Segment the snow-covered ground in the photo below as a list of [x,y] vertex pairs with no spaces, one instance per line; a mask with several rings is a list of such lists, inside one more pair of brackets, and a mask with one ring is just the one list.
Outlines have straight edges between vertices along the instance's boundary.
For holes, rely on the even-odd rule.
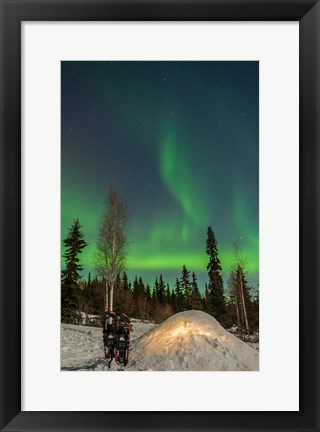
[[[107,366],[107,360],[104,359],[102,328],[66,324],[62,323],[61,326],[61,370],[109,370]],[[134,347],[135,340],[142,335],[158,327],[158,325],[133,319],[132,322],[133,330],[131,333],[131,347]],[[117,370],[118,367],[113,360],[110,370]]]
[[[241,341],[224,329],[212,316],[200,311],[186,311],[172,316],[160,325],[138,321],[133,322],[132,342],[129,363],[125,371],[221,371],[233,371],[240,370],[251,371],[259,369],[259,355],[255,344],[250,344],[252,348],[247,344]],[[61,324],[61,369],[70,371],[81,370],[96,370],[113,371],[119,369],[113,360],[110,370],[103,354],[102,328],[99,328]]]

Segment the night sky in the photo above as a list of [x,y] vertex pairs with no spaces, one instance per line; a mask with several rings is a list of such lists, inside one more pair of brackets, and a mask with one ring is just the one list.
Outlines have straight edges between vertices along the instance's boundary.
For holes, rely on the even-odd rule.
[[86,62],[65,62],[61,64],[61,89],[62,111],[61,125],[62,239],[66,237],[67,230],[78,216],[89,245],[80,256],[85,267],[82,274],[85,278],[90,270],[94,274],[97,232],[103,211],[108,187],[113,186],[128,204],[130,249],[127,264],[127,272],[131,280],[136,274],[152,285],[159,274],[172,286],[184,266],[196,273],[201,291],[207,279],[206,268],[208,257],[205,252],[206,231],[209,224],[215,232],[225,283],[232,263],[233,241],[238,243],[247,262],[248,279],[255,287],[258,283],[259,259],[259,68],[258,62]]

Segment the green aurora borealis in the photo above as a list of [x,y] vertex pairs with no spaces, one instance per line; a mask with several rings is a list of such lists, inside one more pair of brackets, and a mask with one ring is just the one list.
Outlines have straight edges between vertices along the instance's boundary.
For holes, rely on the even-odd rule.
[[127,266],[128,277],[140,276],[152,286],[156,277],[162,274],[171,287],[184,264],[197,275],[200,288],[204,288],[208,258],[205,252],[206,230],[210,224],[216,235],[224,279],[228,276],[232,262],[233,241],[239,244],[247,262],[248,279],[255,287],[258,283],[259,263],[259,66],[257,62],[109,62],[62,62],[61,71],[62,122],[61,171],[62,178],[61,195],[61,231],[63,239],[74,218],[79,218],[89,245],[80,256],[85,268],[83,274],[94,273],[96,236],[108,187],[114,186],[128,203],[130,244]]

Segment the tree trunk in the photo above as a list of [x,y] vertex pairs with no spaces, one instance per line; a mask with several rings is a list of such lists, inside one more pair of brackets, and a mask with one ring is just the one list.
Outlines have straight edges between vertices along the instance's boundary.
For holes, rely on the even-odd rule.
[[238,300],[236,297],[235,302],[236,307],[237,319],[238,329],[240,332],[240,326],[241,328],[240,321],[240,317],[238,304]]
[[244,317],[246,329],[248,336],[250,336],[250,334],[248,322],[246,308],[244,296],[243,287],[243,283],[241,275],[240,276],[240,285],[241,297],[243,308]]
[[113,283],[111,283],[110,290],[110,311],[113,311],[113,299],[114,287]]
[[108,282],[106,279],[106,283],[105,298],[105,311],[107,312],[109,309],[109,287]]

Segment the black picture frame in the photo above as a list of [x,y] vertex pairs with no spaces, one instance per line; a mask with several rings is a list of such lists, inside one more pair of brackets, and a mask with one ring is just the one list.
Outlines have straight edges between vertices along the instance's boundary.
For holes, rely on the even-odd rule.
[[[150,0],[63,0],[0,0],[1,6],[1,180],[1,281],[0,386],[0,428],[4,431],[87,431],[208,431],[319,431],[319,310],[319,148],[319,63],[320,8],[319,1],[311,0],[160,0],[156,1]],[[21,186],[21,22],[26,21],[101,21],[105,20],[153,21],[161,20],[174,21],[299,21],[300,77],[300,167],[300,230],[299,234],[300,254],[300,410],[296,412],[127,412],[120,414],[116,412],[21,412]]]

